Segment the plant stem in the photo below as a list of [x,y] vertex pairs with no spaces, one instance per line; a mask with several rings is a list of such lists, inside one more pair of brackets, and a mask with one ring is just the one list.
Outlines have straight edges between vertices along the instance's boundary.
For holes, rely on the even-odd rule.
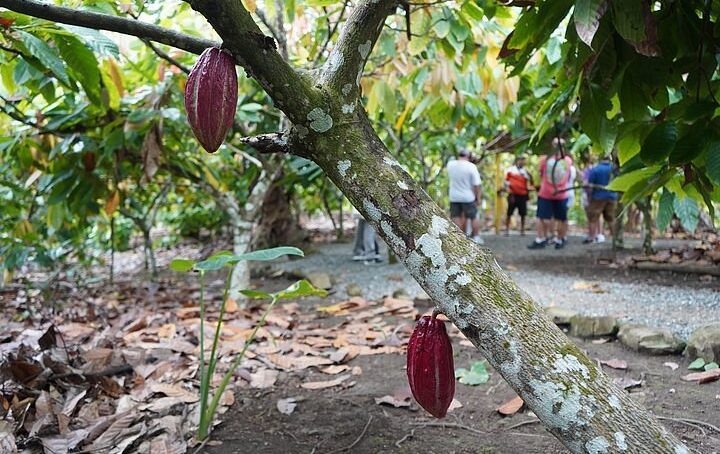
[[206,411],[207,420],[211,422],[212,416],[215,412],[223,393],[234,373],[234,372],[242,360],[250,344],[252,343],[257,332],[265,323],[266,318],[274,306],[279,300],[278,296],[274,296],[270,304],[245,342],[242,350],[235,359],[226,373],[217,389],[209,406]]
[[205,417],[205,409],[207,406],[207,402],[209,382],[205,373],[204,360],[204,318],[205,314],[204,305],[204,271],[200,270],[200,332],[199,337],[200,359],[200,376],[201,380],[200,389],[200,418],[198,430],[198,439],[200,440],[204,439],[207,435],[208,424]]
[[221,327],[228,297],[232,276],[233,269],[231,267],[226,279],[222,302],[213,341],[211,352],[211,356],[208,367],[208,374],[211,378],[213,376],[216,365],[217,357],[217,349],[221,331]]

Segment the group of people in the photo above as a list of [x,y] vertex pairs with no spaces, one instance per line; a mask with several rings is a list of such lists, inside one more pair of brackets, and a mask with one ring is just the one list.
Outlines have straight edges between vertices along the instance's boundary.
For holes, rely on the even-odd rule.
[[[514,164],[506,171],[503,191],[507,192],[508,206],[505,221],[505,235],[509,235],[509,229],[512,216],[517,211],[520,217],[520,233],[524,236],[530,193],[537,191],[537,207],[536,238],[528,245],[528,249],[542,249],[552,245],[556,249],[562,249],[567,245],[568,221],[568,211],[573,206],[578,172],[569,154],[564,151],[562,139],[553,139],[553,152],[539,159],[539,183],[535,183],[533,177],[526,167],[526,157],[521,155],[516,157]],[[447,169],[449,190],[450,214],[453,222],[475,242],[482,244],[478,211],[481,198],[481,177],[470,151],[461,148],[457,158],[448,162]],[[582,204],[588,220],[588,231],[583,244],[605,242],[601,218],[607,223],[612,234],[618,193],[606,189],[615,172],[609,156],[605,156],[595,165],[588,165],[582,173]],[[368,262],[381,261],[374,229],[360,216],[356,233],[353,259]]]
[[[536,238],[527,248],[532,249],[542,249],[552,244],[557,249],[563,249],[567,243],[568,219],[568,211],[574,204],[574,194],[577,171],[570,156],[563,151],[563,141],[555,139],[553,143],[555,151],[540,159],[539,168],[540,184],[535,184],[530,174],[525,167],[526,158],[518,155],[513,166],[506,172],[504,189],[508,192],[508,208],[505,223],[505,232],[508,236],[511,219],[516,209],[520,216],[521,235],[524,235],[528,199],[531,191],[537,191],[537,211]],[[588,220],[588,232],[582,243],[605,242],[600,216],[608,223],[611,233],[614,223],[617,193],[604,189],[613,177],[614,169],[609,156],[604,156],[596,166],[588,165],[582,175],[582,204]]]

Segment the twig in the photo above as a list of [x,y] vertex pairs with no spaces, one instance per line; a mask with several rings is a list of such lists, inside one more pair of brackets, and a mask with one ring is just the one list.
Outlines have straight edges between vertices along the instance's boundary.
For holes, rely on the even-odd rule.
[[414,427],[410,432],[394,443],[397,448],[398,448],[402,447],[400,445],[409,438],[410,438],[414,437],[415,431]]
[[509,431],[510,430],[515,429],[522,426],[537,423],[541,421],[538,419],[530,419],[532,420],[528,420],[520,422],[506,428],[504,429]]
[[426,427],[456,428],[465,430],[481,435],[488,435],[488,433],[479,430],[465,425],[454,423],[432,422],[409,422],[410,425]]
[[360,434],[353,443],[346,447],[334,450],[329,452],[328,454],[332,454],[334,453],[348,451],[355,447],[359,443],[366,433],[369,426],[374,418],[371,414],[369,418]]
[[706,427],[711,429],[720,434],[720,428],[712,424],[702,421],[694,419],[686,418],[676,418],[664,416],[655,416],[659,419],[683,423],[690,423]]
[[210,438],[209,436],[205,438],[201,443],[195,450],[193,453],[194,454],[199,454],[206,444],[209,442]]

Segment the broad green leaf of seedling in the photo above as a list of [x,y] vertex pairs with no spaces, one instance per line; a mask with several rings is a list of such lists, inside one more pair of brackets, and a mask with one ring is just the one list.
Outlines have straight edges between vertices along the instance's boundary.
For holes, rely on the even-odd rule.
[[284,290],[274,294],[273,296],[278,299],[287,299],[308,296],[318,296],[323,297],[327,296],[327,291],[314,287],[311,283],[306,280],[300,280]]
[[697,358],[697,359],[690,363],[688,367],[688,369],[693,370],[702,370],[705,365],[706,364],[704,359],[702,358]]
[[180,259],[173,259],[170,264],[171,270],[178,272],[186,272],[192,270],[196,263],[194,260],[186,259],[178,258]]
[[704,369],[706,371],[707,371],[720,368],[720,367],[717,362],[713,362],[705,364]]
[[474,386],[487,383],[490,377],[486,367],[485,361],[479,361],[472,364],[470,370],[463,368],[457,368],[455,373],[461,383],[464,384]]

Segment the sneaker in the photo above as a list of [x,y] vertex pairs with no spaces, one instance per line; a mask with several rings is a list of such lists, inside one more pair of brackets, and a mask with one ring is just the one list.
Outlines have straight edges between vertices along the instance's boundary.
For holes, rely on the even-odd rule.
[[605,236],[602,234],[598,234],[598,235],[595,239],[595,243],[604,243],[606,240]]
[[589,244],[594,242],[595,240],[588,237],[587,237],[583,239],[582,244]]
[[366,255],[362,254],[357,254],[359,255],[354,255],[352,258],[353,261],[363,261],[367,260],[367,259]]
[[529,249],[541,249],[545,248],[547,244],[547,240],[544,240],[544,241],[537,242],[539,241],[534,241],[529,245],[526,247]]
[[556,239],[555,244],[555,249],[560,249],[564,248],[566,243],[567,243],[567,239],[563,238],[564,239]]
[[478,235],[477,235],[473,237],[472,236],[472,240],[476,243],[481,245],[485,244],[484,240]]

